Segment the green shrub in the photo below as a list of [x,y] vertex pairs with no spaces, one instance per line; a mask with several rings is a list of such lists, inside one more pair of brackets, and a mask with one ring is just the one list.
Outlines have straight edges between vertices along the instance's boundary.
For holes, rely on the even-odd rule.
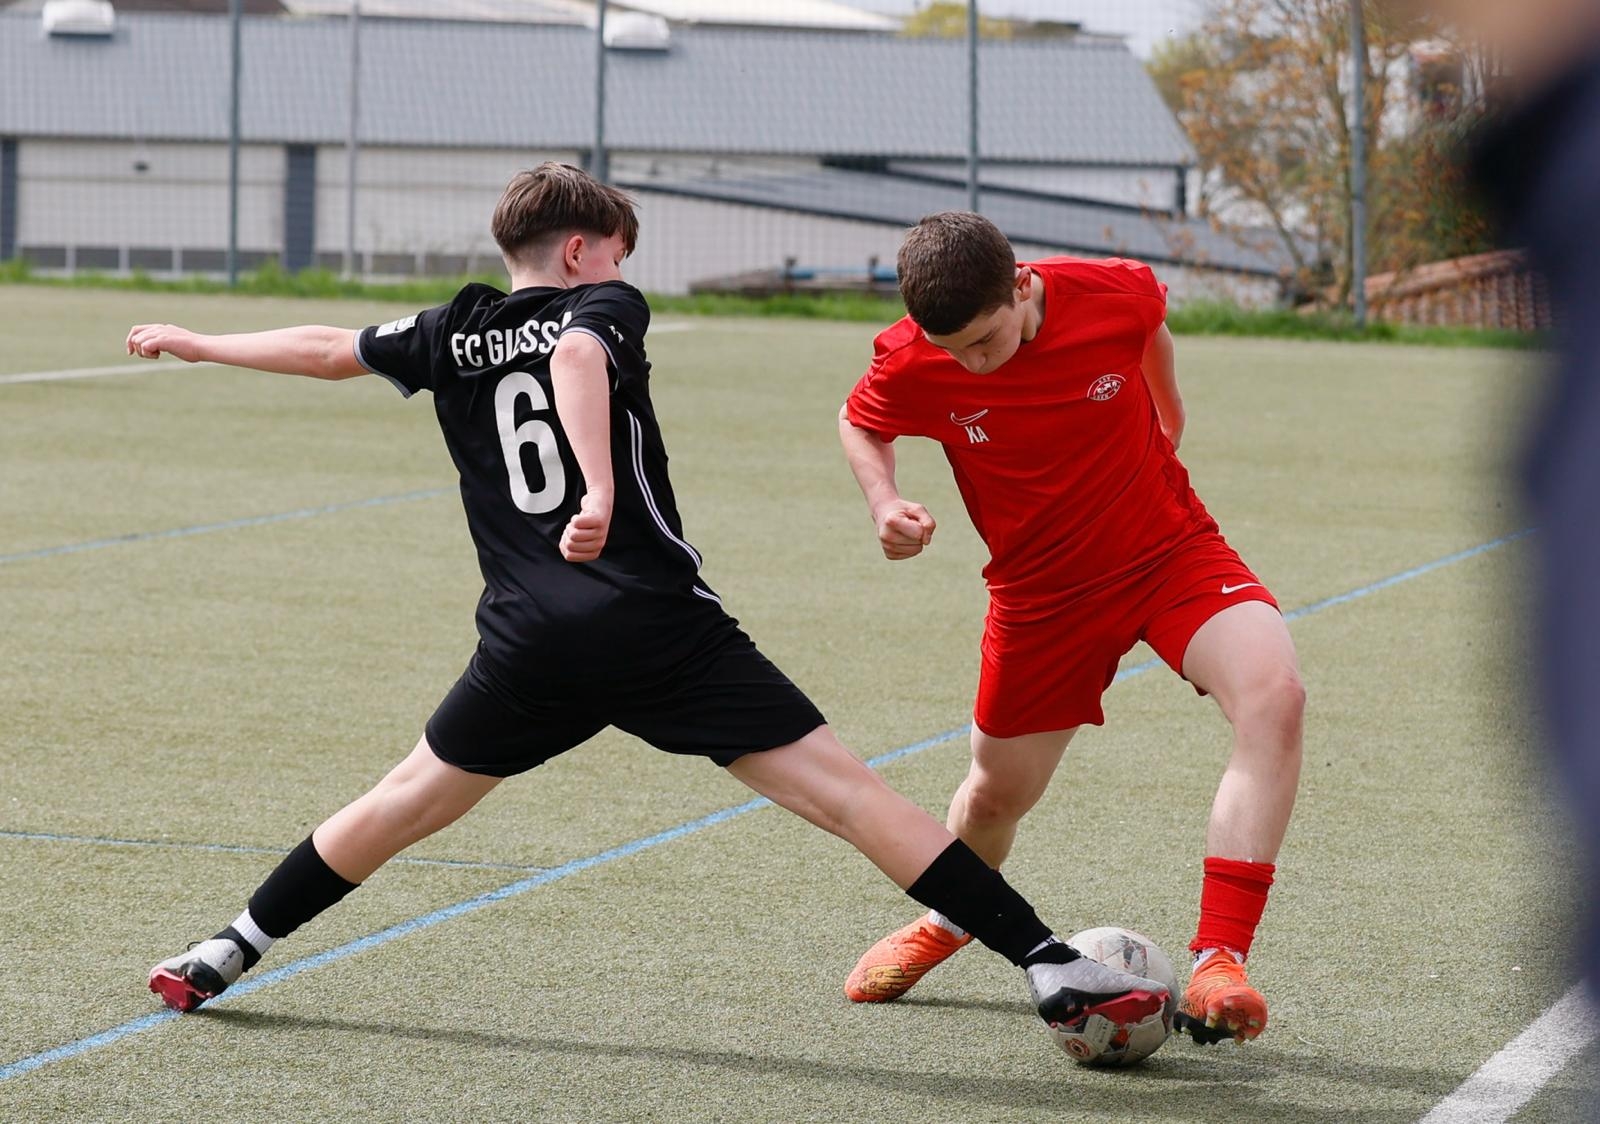
[[1194,301],[1172,309],[1167,321],[1174,334],[1217,335],[1410,344],[1437,346],[1469,346],[1518,349],[1536,349],[1546,346],[1545,337],[1536,333],[1456,327],[1423,327],[1372,321],[1364,328],[1358,327],[1349,311],[1304,312],[1288,309],[1249,310],[1228,302]]

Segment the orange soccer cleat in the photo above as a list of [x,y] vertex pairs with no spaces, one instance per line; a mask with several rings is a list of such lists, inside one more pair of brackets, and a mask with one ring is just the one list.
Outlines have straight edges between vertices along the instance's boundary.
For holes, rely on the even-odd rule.
[[930,970],[971,941],[971,935],[957,936],[932,922],[925,916],[880,940],[865,953],[847,979],[844,988],[845,995],[853,1002],[886,1002],[898,998],[913,986]]
[[1245,966],[1226,950],[1217,950],[1194,969],[1174,1021],[1176,1030],[1189,1033],[1198,1044],[1211,1044],[1230,1038],[1242,1042],[1256,1038],[1268,1024],[1268,1012],[1264,996],[1248,983]]

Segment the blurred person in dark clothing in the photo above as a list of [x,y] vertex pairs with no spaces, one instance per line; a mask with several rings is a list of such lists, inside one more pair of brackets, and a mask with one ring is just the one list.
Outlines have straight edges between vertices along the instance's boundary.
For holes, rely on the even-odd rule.
[[1525,442],[1522,479],[1533,525],[1537,588],[1534,678],[1538,688],[1546,738],[1582,849],[1588,895],[1583,907],[1580,963],[1593,996],[1600,997],[1600,783],[1600,0],[1426,0],[1432,12],[1486,45],[1505,72],[1502,105],[1475,147],[1472,170],[1502,226],[1504,241],[1527,251],[1533,268],[1547,280],[1555,318],[1553,369]]

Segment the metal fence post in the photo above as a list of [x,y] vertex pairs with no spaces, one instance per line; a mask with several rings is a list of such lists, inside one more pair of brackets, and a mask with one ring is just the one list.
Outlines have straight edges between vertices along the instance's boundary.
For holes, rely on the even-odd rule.
[[596,53],[595,76],[595,117],[593,125],[593,147],[590,171],[595,178],[603,182],[609,179],[609,165],[605,134],[606,80],[606,47],[604,34],[607,5],[606,0],[597,0],[595,44]]
[[979,53],[978,49],[979,29],[978,0],[969,0],[967,17],[968,87],[968,125],[967,189],[969,210],[976,212],[980,210],[979,165],[980,132],[979,119]]
[[241,40],[242,0],[230,0],[231,65],[230,86],[230,122],[228,156],[229,211],[228,226],[228,241],[226,257],[227,282],[230,288],[238,284],[238,258],[240,130],[240,79],[242,60]]
[[1351,204],[1350,208],[1351,272],[1354,317],[1358,327],[1365,327],[1368,314],[1366,292],[1366,248],[1365,243],[1367,174],[1366,163],[1365,99],[1365,70],[1367,58],[1363,0],[1350,0],[1353,120],[1351,132]]
[[343,276],[348,280],[354,276],[356,259],[356,235],[357,179],[359,144],[358,114],[359,110],[360,11],[359,0],[351,0],[349,18],[350,29],[349,82],[349,96],[347,130],[346,195],[346,235],[343,263]]

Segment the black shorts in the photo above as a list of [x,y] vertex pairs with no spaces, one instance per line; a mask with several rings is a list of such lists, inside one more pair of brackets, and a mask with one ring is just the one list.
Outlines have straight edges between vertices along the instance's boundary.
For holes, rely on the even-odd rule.
[[503,777],[527,771],[592,737],[608,726],[615,726],[666,752],[705,757],[724,767],[745,754],[790,745],[825,723],[825,717],[779,669],[766,659],[730,617],[724,626],[715,628],[687,657],[661,667],[635,666],[625,678],[608,675],[588,687],[540,682],[492,659],[480,644],[466,670],[427,722],[426,738],[439,759],[470,772]]

